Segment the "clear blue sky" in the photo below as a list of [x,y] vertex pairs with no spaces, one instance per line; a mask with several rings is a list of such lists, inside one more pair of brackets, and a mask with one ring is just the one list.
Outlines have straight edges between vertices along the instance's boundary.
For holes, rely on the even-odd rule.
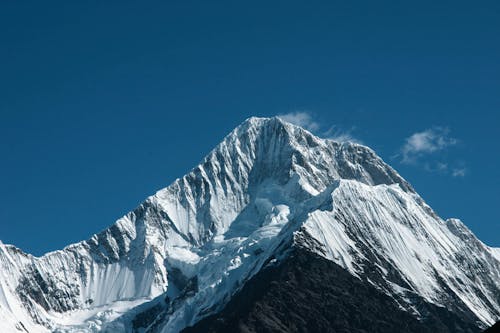
[[37,255],[89,237],[138,205],[145,198],[187,172],[232,129],[248,117],[302,112],[318,135],[348,134],[370,146],[414,185],[418,192],[442,217],[460,217],[486,244],[500,246],[500,178],[499,174],[500,76],[500,1],[439,1],[409,2],[337,1],[214,2],[202,1],[125,2],[113,1],[55,2],[3,1],[0,7],[0,239]]

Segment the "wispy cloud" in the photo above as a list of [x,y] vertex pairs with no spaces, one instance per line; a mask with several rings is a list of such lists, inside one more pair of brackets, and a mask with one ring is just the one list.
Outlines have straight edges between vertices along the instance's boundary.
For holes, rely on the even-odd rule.
[[360,140],[356,139],[352,134],[353,128],[347,130],[341,128],[337,125],[333,125],[326,129],[319,122],[315,120],[312,114],[306,111],[297,111],[279,115],[277,116],[283,120],[304,128],[310,131],[318,134],[319,136],[340,142],[344,142],[348,141],[360,143]]
[[323,136],[329,139],[340,142],[345,142],[349,141],[352,142],[361,143],[361,141],[356,138],[352,135],[354,128],[347,129],[343,129],[338,126],[334,125],[335,126],[332,126],[327,130],[323,132],[322,136]]
[[446,173],[449,171],[449,167],[448,163],[440,161],[425,161],[427,162],[423,163],[423,166],[425,170],[431,172]]
[[401,150],[402,159],[402,163],[410,164],[415,163],[422,157],[426,155],[441,151],[449,147],[457,144],[458,140],[449,136],[449,129],[441,127],[434,127],[424,131],[415,133],[406,139],[406,142]]
[[448,161],[447,156],[447,150],[452,147],[458,144],[459,140],[450,135],[450,130],[446,127],[433,127],[423,131],[415,133],[406,138],[405,142],[397,156],[401,159],[401,163],[411,165],[418,166],[429,172],[444,174],[448,174],[454,177],[464,177],[468,171],[463,162],[456,163]]
[[454,168],[452,171],[452,176],[455,177],[465,177],[466,173],[467,173],[467,169],[464,167],[460,167],[462,168]]
[[315,121],[314,120],[312,116],[308,112],[302,111],[295,111],[297,112],[292,112],[285,114],[278,115],[279,118],[283,119],[283,120],[304,128],[310,131],[317,131],[320,127],[319,123]]

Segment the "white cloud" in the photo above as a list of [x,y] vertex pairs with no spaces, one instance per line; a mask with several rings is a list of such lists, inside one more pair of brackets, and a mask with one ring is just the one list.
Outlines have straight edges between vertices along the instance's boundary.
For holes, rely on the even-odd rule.
[[428,161],[424,163],[423,166],[425,170],[431,172],[444,173],[448,173],[449,171],[449,167],[448,163],[440,161]]
[[441,127],[434,127],[423,131],[417,132],[406,138],[406,142],[400,150],[400,154],[395,155],[401,157],[401,163],[418,166],[429,172],[452,175],[454,177],[465,177],[467,170],[463,161],[453,162],[447,161],[447,149],[458,144],[460,142],[449,135],[449,129]]
[[285,121],[289,122],[293,124],[304,128],[310,131],[315,131],[319,129],[320,127],[319,123],[318,123],[312,119],[314,118],[308,113],[303,111],[295,111],[297,112],[292,112],[285,114],[278,115],[278,117]]
[[402,157],[402,162],[408,164],[416,163],[418,159],[425,155],[441,151],[449,147],[457,144],[458,140],[449,136],[449,130],[446,128],[438,127],[434,127],[421,132],[414,133],[406,139],[406,142],[401,151]]
[[466,175],[467,171],[468,170],[464,167],[462,168],[457,168],[453,169],[452,174],[453,177],[464,177]]

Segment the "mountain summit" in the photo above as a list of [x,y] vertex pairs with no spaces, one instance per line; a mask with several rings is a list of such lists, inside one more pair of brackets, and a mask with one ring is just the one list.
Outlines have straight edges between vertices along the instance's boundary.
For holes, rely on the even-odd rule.
[[476,332],[500,319],[500,249],[490,248],[477,239],[463,223],[456,219],[442,220],[433,211],[404,179],[369,148],[358,144],[321,139],[301,128],[277,118],[250,118],[235,129],[188,174],[159,191],[107,229],[86,240],[40,257],[29,255],[13,246],[0,244],[0,332],[226,332],[324,332],[341,330],[355,332],[368,328],[371,332]]

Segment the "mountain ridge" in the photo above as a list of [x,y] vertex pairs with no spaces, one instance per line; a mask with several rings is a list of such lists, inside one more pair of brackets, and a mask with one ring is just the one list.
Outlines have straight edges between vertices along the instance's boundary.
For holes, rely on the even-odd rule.
[[[129,332],[135,316],[149,306],[162,310],[153,320],[159,323],[158,332],[176,332],[221,309],[242,286],[274,257],[279,254],[286,257],[286,247],[300,239],[307,243],[312,251],[337,264],[354,276],[370,276],[375,287],[390,295],[408,312],[417,317],[421,315],[410,299],[415,295],[422,296],[429,303],[454,307],[456,312],[471,310],[481,327],[491,324],[500,313],[500,267],[498,251],[483,244],[459,220],[441,220],[407,182],[369,148],[355,143],[342,143],[318,138],[305,130],[276,118],[252,118],[248,119],[229,134],[190,172],[154,194],[111,226],[88,239],[37,258],[8,246],[0,246],[0,267],[10,275],[0,275],[0,283],[3,299],[0,315],[12,327],[28,327],[33,333],[47,329],[60,332],[87,331]],[[488,273],[477,286],[478,271]]]

